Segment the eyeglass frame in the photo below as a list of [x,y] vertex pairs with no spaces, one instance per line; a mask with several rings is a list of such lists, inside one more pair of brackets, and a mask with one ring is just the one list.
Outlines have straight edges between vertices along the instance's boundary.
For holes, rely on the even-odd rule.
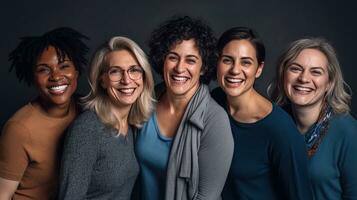
[[[127,73],[128,77],[132,80],[138,80],[144,76],[144,70],[141,66],[135,65],[134,65],[125,70],[120,68],[121,67],[113,66],[109,67],[106,71],[107,74],[110,80],[114,82],[117,82],[123,79],[124,75],[124,73]],[[120,71],[120,74],[118,79],[114,79],[111,77],[110,70],[112,69],[114,68]],[[131,73],[134,72],[135,72],[136,69],[140,74],[141,75],[137,78],[133,78]]]

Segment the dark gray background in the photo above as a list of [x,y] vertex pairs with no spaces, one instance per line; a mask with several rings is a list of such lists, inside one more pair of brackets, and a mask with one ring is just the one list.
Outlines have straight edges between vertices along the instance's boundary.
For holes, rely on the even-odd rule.
[[[357,79],[353,77],[356,72],[355,63],[356,58],[355,53],[357,30],[355,19],[357,7],[352,5],[351,1],[338,1],[310,0],[295,1],[283,0],[261,1],[256,0],[244,1],[235,0],[225,1],[141,1],[134,0],[128,1],[113,0],[109,1],[54,1],[48,0],[22,1],[15,0],[11,1],[3,1],[0,8],[1,30],[0,69],[1,82],[0,87],[1,96],[0,101],[0,128],[12,114],[36,95],[35,90],[28,87],[23,83],[18,82],[13,72],[8,73],[9,63],[7,59],[8,53],[19,43],[18,38],[24,36],[39,35],[51,29],[61,26],[70,26],[89,36],[90,55],[97,46],[111,36],[120,35],[129,37],[138,43],[147,52],[147,42],[150,32],[161,22],[176,14],[183,14],[203,18],[214,30],[217,37],[224,31],[233,26],[248,26],[256,29],[263,39],[267,50],[267,58],[263,74],[256,84],[258,91],[265,95],[268,83],[273,77],[276,59],[281,52],[291,41],[308,36],[323,36],[333,44],[337,51],[345,79],[355,93],[357,92]],[[84,95],[88,90],[85,76],[81,76],[78,91]],[[357,112],[357,98],[354,96],[352,104],[352,114],[356,116]]]

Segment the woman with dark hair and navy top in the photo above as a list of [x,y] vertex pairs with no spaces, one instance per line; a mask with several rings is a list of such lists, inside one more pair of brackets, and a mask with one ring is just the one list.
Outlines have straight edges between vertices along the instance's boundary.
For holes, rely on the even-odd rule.
[[257,92],[254,88],[255,79],[261,75],[263,69],[265,56],[265,47],[261,40],[253,30],[245,27],[235,27],[224,32],[220,38],[217,45],[219,56],[217,70],[217,81],[221,88],[215,89],[211,94],[229,113],[234,142],[234,153],[230,170],[222,195],[224,200],[241,200],[246,199],[255,200],[296,199],[307,200],[311,199],[311,193],[309,183],[307,167],[307,155],[303,138],[298,132],[290,116],[282,109],[272,103]]
[[274,100],[289,111],[294,118],[297,128],[304,137],[308,150],[309,161],[308,166],[314,200],[357,200],[357,121],[349,113],[351,96],[346,90],[348,86],[344,81],[339,63],[334,48],[325,40],[321,38],[304,38],[295,41],[289,45],[280,58],[277,70],[276,78],[272,85],[270,92]]
[[141,171],[140,181],[142,200],[219,200],[229,169],[233,152],[233,140],[228,117],[226,113],[211,97],[207,85],[210,75],[214,68],[215,60],[215,39],[210,28],[203,22],[186,16],[172,19],[166,22],[153,32],[150,42],[150,51],[149,55],[153,66],[163,77],[165,86],[157,91],[157,102],[156,109],[148,121],[143,127],[138,135],[135,148]]

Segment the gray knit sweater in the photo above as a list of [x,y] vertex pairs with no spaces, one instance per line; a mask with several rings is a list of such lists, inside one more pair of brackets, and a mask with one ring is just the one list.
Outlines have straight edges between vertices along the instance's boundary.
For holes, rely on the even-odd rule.
[[59,199],[70,199],[77,200],[86,199],[107,200],[111,199],[122,200],[126,200],[130,199],[131,192],[136,178],[139,172],[138,164],[134,154],[133,143],[133,134],[130,128],[127,136],[116,136],[116,130],[106,127],[98,118],[94,112],[86,111],[77,118],[69,129],[65,139],[64,148],[61,166],[60,178]]

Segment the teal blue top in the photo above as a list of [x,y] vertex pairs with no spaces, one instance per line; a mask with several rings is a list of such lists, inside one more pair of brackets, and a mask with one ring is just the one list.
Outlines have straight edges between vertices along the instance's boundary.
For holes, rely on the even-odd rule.
[[138,161],[140,165],[140,180],[139,180],[141,191],[141,200],[157,200],[164,199],[165,195],[167,165],[172,142],[172,138],[168,138],[163,136],[159,131],[157,120],[155,111],[151,116],[148,122],[144,124],[144,125],[138,134],[136,143],[135,147],[135,151]]
[[357,200],[357,122],[350,114],[341,114],[335,116],[331,119],[327,133],[323,139],[316,152],[309,160],[309,170],[314,198],[316,200]]

